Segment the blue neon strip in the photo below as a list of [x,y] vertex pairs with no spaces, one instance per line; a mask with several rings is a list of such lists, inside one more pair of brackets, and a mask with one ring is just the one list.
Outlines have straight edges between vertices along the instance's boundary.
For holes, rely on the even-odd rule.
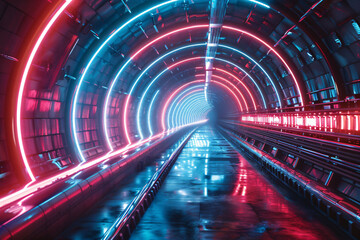
[[204,92],[197,92],[195,93],[185,97],[182,101],[182,102],[177,104],[174,110],[171,118],[175,123],[175,127],[178,127],[184,124],[186,124],[186,118],[184,117],[184,113],[187,111],[189,107],[193,107],[191,105],[187,105],[189,101],[191,101],[195,98],[198,102],[198,104],[203,103],[205,103],[202,105],[208,105],[210,109],[211,107],[206,101],[204,97]]
[[[82,152],[77,135],[76,113],[77,111],[77,103],[81,86],[90,67],[93,62],[97,56],[105,46],[107,46],[108,42],[122,30],[128,26],[129,24],[133,22],[138,18],[148,13],[149,12],[168,4],[176,2],[181,0],[171,0],[157,5],[148,9],[129,20],[110,35],[101,45],[96,51],[86,66],[77,86],[74,97],[74,103],[71,115],[72,123],[73,135],[77,152],[78,152],[81,162],[85,162],[86,160]],[[102,123],[106,126],[105,131],[106,140],[108,145],[111,150],[114,150],[108,136],[107,130],[107,126],[106,115],[107,109],[105,106],[103,115],[105,116]],[[106,104],[108,104],[109,97],[107,95]]]
[[170,125],[170,116],[174,106],[175,106],[175,104],[178,100],[182,96],[188,92],[194,89],[199,88],[203,88],[203,85],[196,85],[185,89],[180,93],[176,96],[176,97],[172,102],[169,108],[168,109],[166,114],[167,118],[167,123],[168,129],[174,128],[176,127],[174,122],[172,121]]
[[149,130],[150,132],[150,138],[153,134],[151,119],[152,108],[156,98],[160,91],[161,90],[157,90],[157,91],[153,97],[150,103],[149,109],[148,112],[148,118],[147,116],[148,122],[147,120]]
[[[203,46],[206,44],[202,43],[200,44],[193,44],[189,46],[181,47],[169,52],[158,58],[154,61],[145,69],[142,72],[135,81],[131,89],[129,94],[131,95],[142,76],[154,65],[160,61],[164,58],[172,54],[187,48],[192,47],[196,47]],[[137,120],[137,127],[139,134],[140,138],[143,139],[144,137],[142,130],[142,128],[140,122],[140,114],[144,99],[148,91],[153,84],[165,71],[163,71],[159,77],[159,75],[154,78],[147,87],[142,96],[138,105],[136,118]]]

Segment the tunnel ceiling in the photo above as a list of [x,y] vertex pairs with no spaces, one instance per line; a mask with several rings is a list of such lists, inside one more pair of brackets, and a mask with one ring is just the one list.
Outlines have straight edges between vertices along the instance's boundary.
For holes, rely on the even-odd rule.
[[[128,0],[97,0],[23,1],[1,1],[0,9],[2,40],[0,56],[2,89],[1,126],[2,130],[0,156],[1,181],[17,184],[30,179],[42,178],[53,172],[61,172],[120,148],[170,129],[202,120],[215,109],[221,119],[234,119],[246,113],[297,112],[307,110],[346,109],[358,107],[357,100],[360,93],[359,71],[360,45],[360,4],[355,0],[332,1],[328,0],[275,1],[232,0],[225,2],[225,11],[218,28],[212,22],[211,10],[221,1],[192,0],[154,1]],[[216,44],[210,43],[215,31],[220,31]],[[214,61],[210,72],[207,65],[208,60]],[[210,58],[208,54],[212,46],[216,50]],[[211,77],[208,89],[206,83],[209,73]]]

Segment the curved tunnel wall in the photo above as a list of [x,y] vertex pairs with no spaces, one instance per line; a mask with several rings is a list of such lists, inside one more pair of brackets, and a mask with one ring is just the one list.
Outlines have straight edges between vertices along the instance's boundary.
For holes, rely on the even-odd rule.
[[[151,118],[154,136],[164,130],[161,122],[162,112],[169,96],[182,86],[193,81],[204,81],[206,45],[209,17],[209,1],[88,1],[69,0],[63,1],[29,3],[24,1],[1,1],[1,30],[5,37],[1,46],[2,83],[1,136],[1,186],[19,186],[32,180],[40,181],[51,175],[67,171],[82,162],[98,159],[112,149],[120,149],[141,139],[139,126],[148,134],[147,120]],[[269,1],[264,5],[248,0],[229,1],[214,66],[214,80],[221,82],[229,89],[213,83],[210,97],[215,107],[221,102],[232,102],[221,117],[240,119],[242,114],[253,115],[284,112],[289,114],[304,110],[356,110],[360,89],[358,63],[360,32],[358,15],[360,10],[355,1]],[[149,116],[148,111],[152,98],[157,93],[157,98]],[[243,112],[237,110],[236,101],[244,106]]]

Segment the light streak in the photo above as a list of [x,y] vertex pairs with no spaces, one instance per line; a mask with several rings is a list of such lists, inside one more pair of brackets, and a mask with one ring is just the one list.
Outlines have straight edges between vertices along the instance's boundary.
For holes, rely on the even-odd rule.
[[150,103],[149,109],[148,112],[148,122],[147,120],[149,130],[150,132],[150,138],[153,134],[153,133],[151,121],[151,116],[152,108],[156,98],[160,91],[158,90],[153,97]]

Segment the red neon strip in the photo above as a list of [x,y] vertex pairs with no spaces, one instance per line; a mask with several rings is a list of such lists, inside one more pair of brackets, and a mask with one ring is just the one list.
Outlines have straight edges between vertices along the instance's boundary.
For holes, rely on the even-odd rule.
[[[196,80],[191,82],[190,82],[183,85],[179,88],[174,91],[167,100],[163,108],[161,116],[161,123],[163,131],[167,130],[166,129],[165,121],[166,117],[165,117],[167,109],[171,101],[178,92],[184,88],[192,84],[203,82],[205,82],[205,80]],[[224,84],[217,81],[213,81],[214,83],[219,85],[228,90],[229,94],[230,92],[236,100],[237,103],[240,111],[243,111],[243,109],[240,101],[236,94],[227,86]]]
[[217,71],[223,72],[224,73],[232,77],[238,81],[246,90],[250,96],[254,106],[255,112],[257,109],[256,104],[253,96],[251,92],[247,87],[241,80],[231,73],[223,69],[219,68],[213,68]]
[[177,29],[173,31],[167,33],[155,39],[147,44],[141,48],[135,53],[130,57],[133,59],[135,59],[142,51],[148,47],[153,45],[153,44],[159,40],[171,35],[175,34],[182,31],[187,30],[199,28],[208,28],[208,24],[204,25],[195,25],[183,28]]
[[165,129],[166,131],[165,121],[165,117],[166,111],[169,105],[169,104],[176,94],[183,89],[188,86],[188,85],[197,83],[204,82],[203,80],[196,80],[198,81],[193,81],[185,84],[180,87],[172,93],[168,99],[166,101],[162,111],[161,118],[161,125],[164,133]]
[[[214,74],[212,76],[221,80],[225,82],[234,88],[238,93],[241,97],[243,101],[245,104],[246,110],[249,111],[248,105],[246,100],[243,95],[235,85],[228,80],[222,77],[218,76]],[[197,75],[194,76],[205,77],[205,74],[199,74]],[[212,82],[214,81],[213,79]],[[256,109],[255,105],[254,106]]]
[[[301,104],[303,104],[303,99],[302,94],[298,85],[297,80],[288,65],[278,52],[267,43],[263,40],[256,36],[250,33],[243,30],[228,26],[223,26],[224,29],[227,29],[232,31],[239,32],[243,33],[257,40],[268,47],[268,48],[278,56],[287,68],[293,78],[301,99]],[[151,46],[158,41],[166,37],[179,32],[186,30],[194,29],[199,28],[208,28],[208,24],[204,25],[196,25],[178,29],[167,33],[155,39],[139,49],[138,51],[134,53],[131,57],[133,60],[144,50],[148,47]],[[131,144],[131,141],[127,127],[127,119],[128,111],[127,109],[129,105],[130,97],[129,95],[126,100],[126,101],[123,118],[125,135],[129,144]],[[173,67],[176,66],[175,64]]]
[[233,28],[235,27],[225,26],[224,24],[223,29],[226,29],[242,33],[247,35],[257,40],[267,47],[278,56],[278,57],[283,63],[284,64],[291,75],[293,79],[300,96],[301,101],[301,105],[303,105],[304,101],[303,100],[303,95],[301,91],[299,86],[298,81],[292,71],[288,64],[286,62],[278,52],[266,42],[258,37],[248,32],[241,29]]
[[33,61],[38,50],[45,37],[55,22],[61,14],[72,1],[73,0],[66,0],[54,14],[49,21],[40,35],[35,44],[26,63],[24,71],[22,75],[19,89],[18,94],[17,102],[16,117],[16,125],[17,139],[19,146],[20,151],[24,165],[25,165],[26,171],[31,179],[31,181],[37,181],[30,167],[25,151],[22,139],[21,116],[22,102],[25,84]]

